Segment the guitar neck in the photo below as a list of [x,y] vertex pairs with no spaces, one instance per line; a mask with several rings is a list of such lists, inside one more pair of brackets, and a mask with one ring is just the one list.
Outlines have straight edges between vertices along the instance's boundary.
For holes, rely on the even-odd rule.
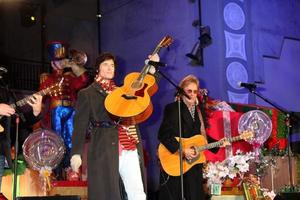
[[[145,79],[144,78],[148,72],[149,70],[149,65],[147,64],[145,64],[138,78],[137,77],[137,81],[141,82]],[[151,55],[153,56],[153,55],[157,53],[158,54],[162,47],[159,45],[154,49],[154,50]]]
[[[210,143],[206,145],[196,147],[197,149],[197,151],[201,151],[210,149],[221,146],[222,145],[222,141],[218,141],[216,142]],[[242,137],[242,135],[239,135],[239,136],[227,138],[227,141],[231,142],[230,143],[244,139]]]
[[44,89],[32,95],[26,97],[16,102],[16,103],[11,104],[9,105],[15,109],[17,106],[20,107],[26,105],[29,99],[34,95],[39,95],[43,96],[47,94],[51,89],[52,88],[48,88]]

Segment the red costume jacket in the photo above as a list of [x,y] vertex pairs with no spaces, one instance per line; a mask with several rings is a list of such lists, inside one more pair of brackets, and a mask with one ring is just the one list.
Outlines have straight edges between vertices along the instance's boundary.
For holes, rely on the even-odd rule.
[[50,118],[50,114],[52,109],[58,106],[70,106],[75,107],[75,102],[77,98],[77,92],[81,89],[87,86],[89,81],[87,71],[77,77],[73,72],[66,72],[54,70],[51,74],[46,73],[41,75],[41,81],[40,90],[44,89],[53,85],[60,82],[62,78],[64,78],[62,83],[58,90],[53,91],[45,97],[43,99],[44,104],[48,106],[50,110],[46,109],[46,115],[42,122],[42,126],[46,128],[51,128]]

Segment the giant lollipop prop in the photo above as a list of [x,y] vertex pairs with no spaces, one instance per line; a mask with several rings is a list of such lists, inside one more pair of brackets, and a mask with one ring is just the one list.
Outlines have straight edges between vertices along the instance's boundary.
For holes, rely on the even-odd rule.
[[256,157],[259,155],[261,146],[262,146],[264,142],[268,139],[271,134],[272,128],[272,122],[270,118],[267,114],[262,111],[258,110],[253,110],[245,113],[240,117],[238,125],[238,132],[241,133],[245,131],[251,131],[254,133],[254,137],[252,139],[248,140],[249,143],[253,145],[254,150]]
[[49,130],[43,129],[39,129],[31,134],[25,141],[23,145],[23,152],[25,159],[30,167],[34,170],[38,170],[43,181],[45,188],[50,189],[51,187],[50,180],[50,176],[54,168],[58,166],[58,165],[64,157],[65,149],[64,143],[62,138],[55,133]]

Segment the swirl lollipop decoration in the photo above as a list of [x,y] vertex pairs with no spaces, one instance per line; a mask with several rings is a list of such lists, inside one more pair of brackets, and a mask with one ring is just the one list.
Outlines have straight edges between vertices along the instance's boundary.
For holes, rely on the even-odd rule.
[[258,110],[253,110],[245,113],[240,117],[238,125],[238,132],[241,133],[245,131],[251,131],[254,133],[254,137],[252,139],[248,140],[249,143],[253,145],[256,156],[258,156],[260,148],[263,144],[269,137],[271,135],[272,127],[272,122],[270,118],[267,114],[262,111]]
[[31,168],[40,172],[40,176],[43,178],[44,184],[45,182],[50,189],[50,182],[49,178],[53,169],[60,163],[64,156],[65,152],[65,147],[62,138],[55,133],[49,130],[43,129],[39,129],[31,134],[25,141],[23,145],[23,154],[26,161]]

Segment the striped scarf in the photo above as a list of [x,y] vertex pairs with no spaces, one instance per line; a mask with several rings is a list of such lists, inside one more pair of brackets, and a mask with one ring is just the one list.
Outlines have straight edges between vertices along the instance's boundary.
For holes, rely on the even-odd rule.
[[[132,125],[127,126],[123,125],[118,125],[119,139],[122,149],[129,150],[135,150],[136,148],[136,144],[140,143],[139,142],[139,139],[138,139],[136,127]],[[101,78],[103,77],[98,77],[94,80],[101,86],[105,92],[109,94],[110,93],[117,87],[114,81],[112,80],[108,80]]]

